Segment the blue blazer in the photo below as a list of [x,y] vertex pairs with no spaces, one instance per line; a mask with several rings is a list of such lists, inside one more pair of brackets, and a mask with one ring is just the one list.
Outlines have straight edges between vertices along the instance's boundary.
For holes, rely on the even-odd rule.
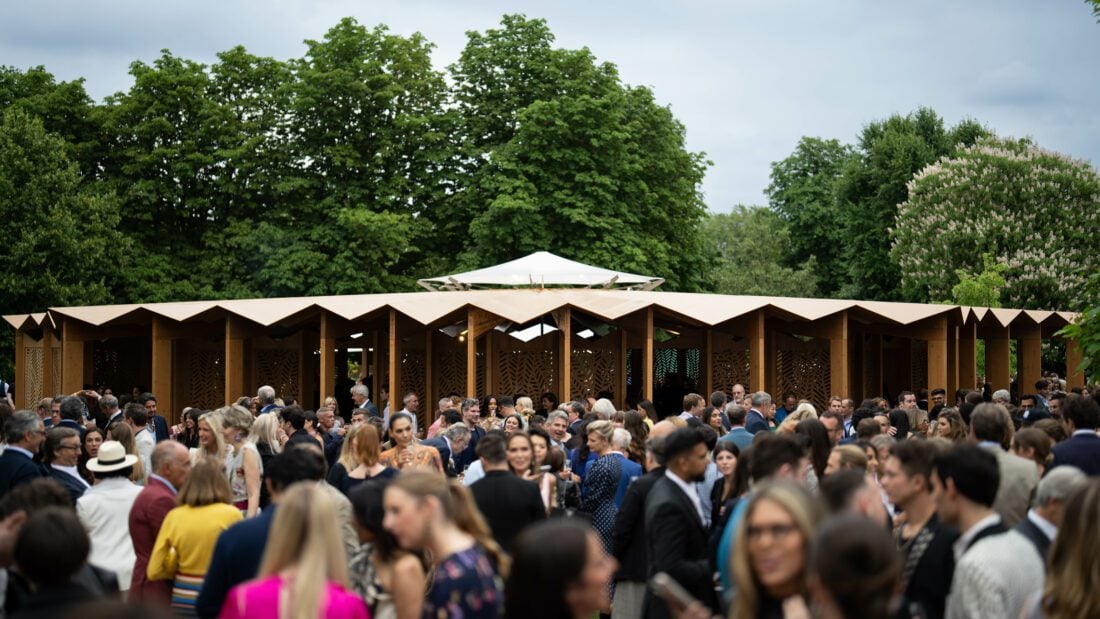
[[769,431],[769,426],[766,420],[760,412],[753,409],[748,412],[746,420],[746,430],[750,433],[754,435],[758,432],[763,431]]
[[633,480],[643,475],[643,473],[641,465],[624,456],[620,456],[621,469],[619,483],[616,493],[613,500],[616,508],[621,507],[628,487]]
[[50,467],[49,471],[50,477],[62,485],[69,494],[75,507],[77,501],[85,493],[87,487],[68,473]]
[[1100,437],[1094,433],[1075,435],[1064,441],[1055,445],[1052,449],[1053,457],[1051,468],[1062,465],[1072,465],[1080,469],[1088,476],[1100,475]]
[[19,485],[31,482],[35,479],[48,476],[46,471],[38,464],[23,454],[11,449],[5,449],[0,456],[0,497],[4,496],[13,488]]
[[721,441],[726,441],[734,443],[739,449],[742,452],[749,446],[751,445],[754,435],[745,428],[743,427],[739,427],[733,429],[719,440]]
[[434,438],[420,441],[420,444],[430,446],[436,448],[440,455],[444,468],[445,472],[448,477],[456,477],[457,475],[454,469],[454,464],[452,460],[452,454],[446,440],[443,437],[439,436]]
[[256,577],[268,537],[277,506],[271,505],[261,511],[258,516],[235,523],[219,535],[210,564],[196,602],[196,611],[199,617],[218,617],[227,594],[232,587]]

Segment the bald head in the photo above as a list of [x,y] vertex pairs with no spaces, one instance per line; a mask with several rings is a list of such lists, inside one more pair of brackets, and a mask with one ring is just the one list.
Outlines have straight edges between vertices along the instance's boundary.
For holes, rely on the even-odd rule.
[[190,471],[190,457],[189,450],[183,444],[173,440],[167,440],[156,444],[150,459],[150,467],[153,473],[167,480],[178,490],[182,485]]
[[658,438],[666,436],[675,431],[677,427],[671,420],[662,420],[654,425],[647,436],[650,438]]

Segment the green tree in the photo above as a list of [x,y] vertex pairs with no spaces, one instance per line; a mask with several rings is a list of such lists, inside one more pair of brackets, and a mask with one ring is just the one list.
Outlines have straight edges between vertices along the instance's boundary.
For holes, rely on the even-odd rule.
[[817,288],[803,288],[800,294],[807,295],[832,297],[839,296],[849,282],[848,267],[843,254],[846,246],[844,214],[838,207],[836,197],[836,186],[848,161],[853,157],[854,149],[835,140],[805,137],[800,140],[791,156],[772,164],[771,183],[766,191],[770,205],[789,226],[789,253],[778,260],[781,264],[796,268],[812,259],[816,261]]
[[[0,111],[0,226],[0,237],[6,240],[5,252],[0,252],[0,289],[5,290],[0,302],[1,313],[26,313],[54,306],[91,305],[113,301],[128,254],[128,240],[118,232],[119,204],[115,196],[83,183],[78,165],[69,158],[69,147],[63,139],[46,131],[41,121],[20,109]],[[11,377],[11,338],[0,338],[1,375]]]
[[[901,273],[897,264],[890,259],[890,230],[894,225],[898,206],[908,198],[907,186],[914,174],[945,155],[952,154],[959,145],[966,146],[985,134],[986,130],[974,121],[964,121],[949,131],[941,119],[932,109],[922,108],[906,116],[895,115],[884,121],[874,122],[865,127],[860,136],[857,156],[849,159],[837,187],[838,208],[843,212],[845,251],[850,283],[842,296],[868,300],[902,300],[900,287]],[[909,297],[909,300],[924,301],[928,299]]]
[[796,269],[785,265],[793,251],[794,242],[788,224],[774,211],[764,207],[747,207],[738,205],[729,214],[712,214],[704,221],[701,237],[713,247],[715,257],[708,274],[714,293],[771,296],[805,296],[817,286],[815,271],[816,260],[812,255]]
[[1100,270],[1100,256],[1095,251],[1094,231],[1100,227],[1100,176],[1090,164],[1039,148],[1027,139],[987,138],[922,170],[912,181],[909,199],[900,205],[892,254],[903,274],[902,284],[909,296],[943,298],[958,281],[957,270],[972,272],[982,268],[986,254],[1002,265],[1005,284],[1001,299],[1009,306],[1031,309],[1079,309],[1085,301],[1082,295],[1088,276]]
[[1057,335],[1076,342],[1082,352],[1082,362],[1078,368],[1066,368],[1067,372],[1078,371],[1085,373],[1087,378],[1091,378],[1091,383],[1095,383],[1100,365],[1100,270],[1089,276],[1086,286],[1082,292],[1084,303],[1078,316],[1075,320],[1057,333]]

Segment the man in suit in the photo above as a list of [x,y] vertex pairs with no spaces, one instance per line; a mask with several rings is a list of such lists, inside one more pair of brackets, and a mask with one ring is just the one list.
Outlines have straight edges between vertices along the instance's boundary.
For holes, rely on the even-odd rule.
[[177,504],[177,494],[189,474],[191,466],[188,449],[178,441],[165,441],[156,445],[149,458],[150,472],[146,485],[137,496],[128,514],[128,524],[135,554],[135,562],[130,584],[129,600],[146,600],[153,603],[166,604],[170,603],[172,582],[167,580],[149,581],[146,576],[148,562],[161,526],[166,516]]
[[120,408],[118,398],[113,395],[103,395],[98,403],[103,411],[103,425],[99,428],[105,433],[113,424],[124,421],[124,416],[123,412]]
[[48,430],[42,451],[49,466],[50,477],[62,485],[69,494],[74,505],[90,486],[79,473],[77,468],[79,457],[81,453],[81,439],[78,431],[70,427],[57,427]]
[[560,450],[568,456],[568,450],[567,443],[570,438],[568,431],[568,416],[564,411],[556,410],[548,415],[545,427],[550,435],[551,439],[551,446]]
[[270,460],[264,472],[264,483],[268,486],[271,502],[258,516],[235,523],[219,535],[206,576],[196,602],[196,611],[199,617],[217,618],[230,588],[256,577],[278,504],[286,489],[297,482],[319,480],[324,474],[324,460],[317,455],[318,449],[293,448],[285,451]]
[[256,397],[259,405],[259,414],[264,414],[278,411],[280,407],[276,403],[276,393],[273,387],[268,385],[264,385],[258,388]]
[[1066,397],[1064,404],[1063,415],[1067,429],[1071,434],[1070,438],[1055,445],[1052,450],[1053,456],[1052,467],[1067,465],[1075,466],[1090,476],[1100,475],[1100,437],[1095,433],[1100,420],[1100,406],[1095,395],[1091,397]]
[[382,416],[376,405],[371,402],[369,398],[369,388],[364,384],[357,384],[349,389],[356,409],[363,409],[367,411],[369,416],[382,418]]
[[969,617],[1017,617],[1028,597],[1041,589],[1044,577],[1042,563],[1032,545],[1025,537],[1014,531],[1006,531],[1000,516],[993,508],[1000,477],[997,459],[989,450],[970,444],[960,444],[936,456],[932,479],[938,514],[944,523],[959,530],[962,536],[954,543],[955,568],[946,605],[946,616],[950,619]]
[[1025,518],[1033,494],[1039,480],[1038,471],[1032,461],[1008,452],[1001,445],[1011,422],[1007,411],[998,404],[982,403],[975,408],[971,415],[970,433],[971,439],[977,442],[979,446],[992,452],[997,460],[1000,476],[1000,484],[997,490],[994,508],[1001,516],[1007,529],[1013,527]]
[[508,470],[506,440],[500,433],[490,433],[478,442],[477,452],[486,475],[470,486],[470,490],[494,537],[503,550],[510,553],[516,536],[523,528],[546,517],[546,510],[537,485],[515,475]]
[[745,428],[747,412],[743,406],[736,402],[732,402],[726,406],[725,415],[729,420],[731,427],[729,431],[721,440],[733,442],[742,452],[751,444],[754,435]]
[[148,423],[153,426],[156,442],[159,442],[169,439],[168,425],[164,417],[157,414],[157,400],[154,394],[150,393],[144,393],[141,397],[141,402],[146,408],[149,418]]
[[620,460],[620,474],[619,485],[613,500],[616,508],[620,508],[624,499],[626,491],[630,483],[642,475],[642,468],[640,464],[629,459],[628,455],[632,439],[631,433],[623,428],[614,429],[611,443],[612,451]]
[[66,427],[77,431],[82,439],[86,430],[84,423],[85,404],[82,398],[74,396],[67,396],[62,398],[59,407],[59,414],[60,418],[54,427]]
[[421,444],[434,447],[438,450],[447,476],[453,478],[457,476],[453,455],[464,451],[471,437],[471,433],[468,427],[462,423],[454,423],[443,430],[441,434],[434,438],[421,441]]
[[[666,573],[706,607],[716,611],[712,573],[708,554],[707,533],[704,527],[705,518],[699,498],[692,483],[703,481],[709,459],[704,437],[696,428],[679,428],[664,440],[666,468],[663,478],[658,479],[646,498],[645,519],[647,531],[647,556],[649,563],[648,579],[661,572]],[[648,619],[663,619],[671,616],[670,608],[664,599],[651,590],[646,593],[644,616]]]
[[1064,466],[1052,470],[1039,481],[1032,509],[1028,511],[1026,518],[1016,525],[1015,529],[1033,543],[1045,567],[1051,544],[1063,520],[1065,504],[1069,497],[1086,485],[1088,477],[1076,467]]
[[299,405],[291,405],[278,410],[276,414],[280,417],[282,428],[289,438],[284,449],[292,444],[318,445],[317,441],[304,429],[306,420],[304,412]]
[[746,419],[746,430],[754,436],[757,432],[769,430],[768,420],[772,414],[773,404],[770,394],[760,391],[753,394],[751,400],[752,408],[748,412]]
[[8,444],[0,456],[0,498],[14,487],[46,476],[46,472],[34,459],[44,441],[45,429],[43,422],[35,413],[28,411],[18,411],[5,423],[4,432]]
[[485,430],[479,426],[480,416],[480,404],[478,400],[473,398],[467,398],[461,403],[460,410],[464,423],[470,431],[470,438],[465,449],[457,453],[452,453],[452,458],[456,472],[462,472],[477,459],[476,448],[478,443],[485,434]]

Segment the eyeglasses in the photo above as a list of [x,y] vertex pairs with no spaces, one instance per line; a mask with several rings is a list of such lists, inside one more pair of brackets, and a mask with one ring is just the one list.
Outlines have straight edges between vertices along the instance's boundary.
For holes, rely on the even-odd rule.
[[78,450],[78,451],[82,448],[78,445],[65,445],[63,444],[58,446],[59,449],[65,449]]
[[747,530],[747,538],[751,541],[760,541],[766,534],[776,540],[783,540],[797,530],[794,524],[783,524],[781,525],[757,526],[749,526]]

